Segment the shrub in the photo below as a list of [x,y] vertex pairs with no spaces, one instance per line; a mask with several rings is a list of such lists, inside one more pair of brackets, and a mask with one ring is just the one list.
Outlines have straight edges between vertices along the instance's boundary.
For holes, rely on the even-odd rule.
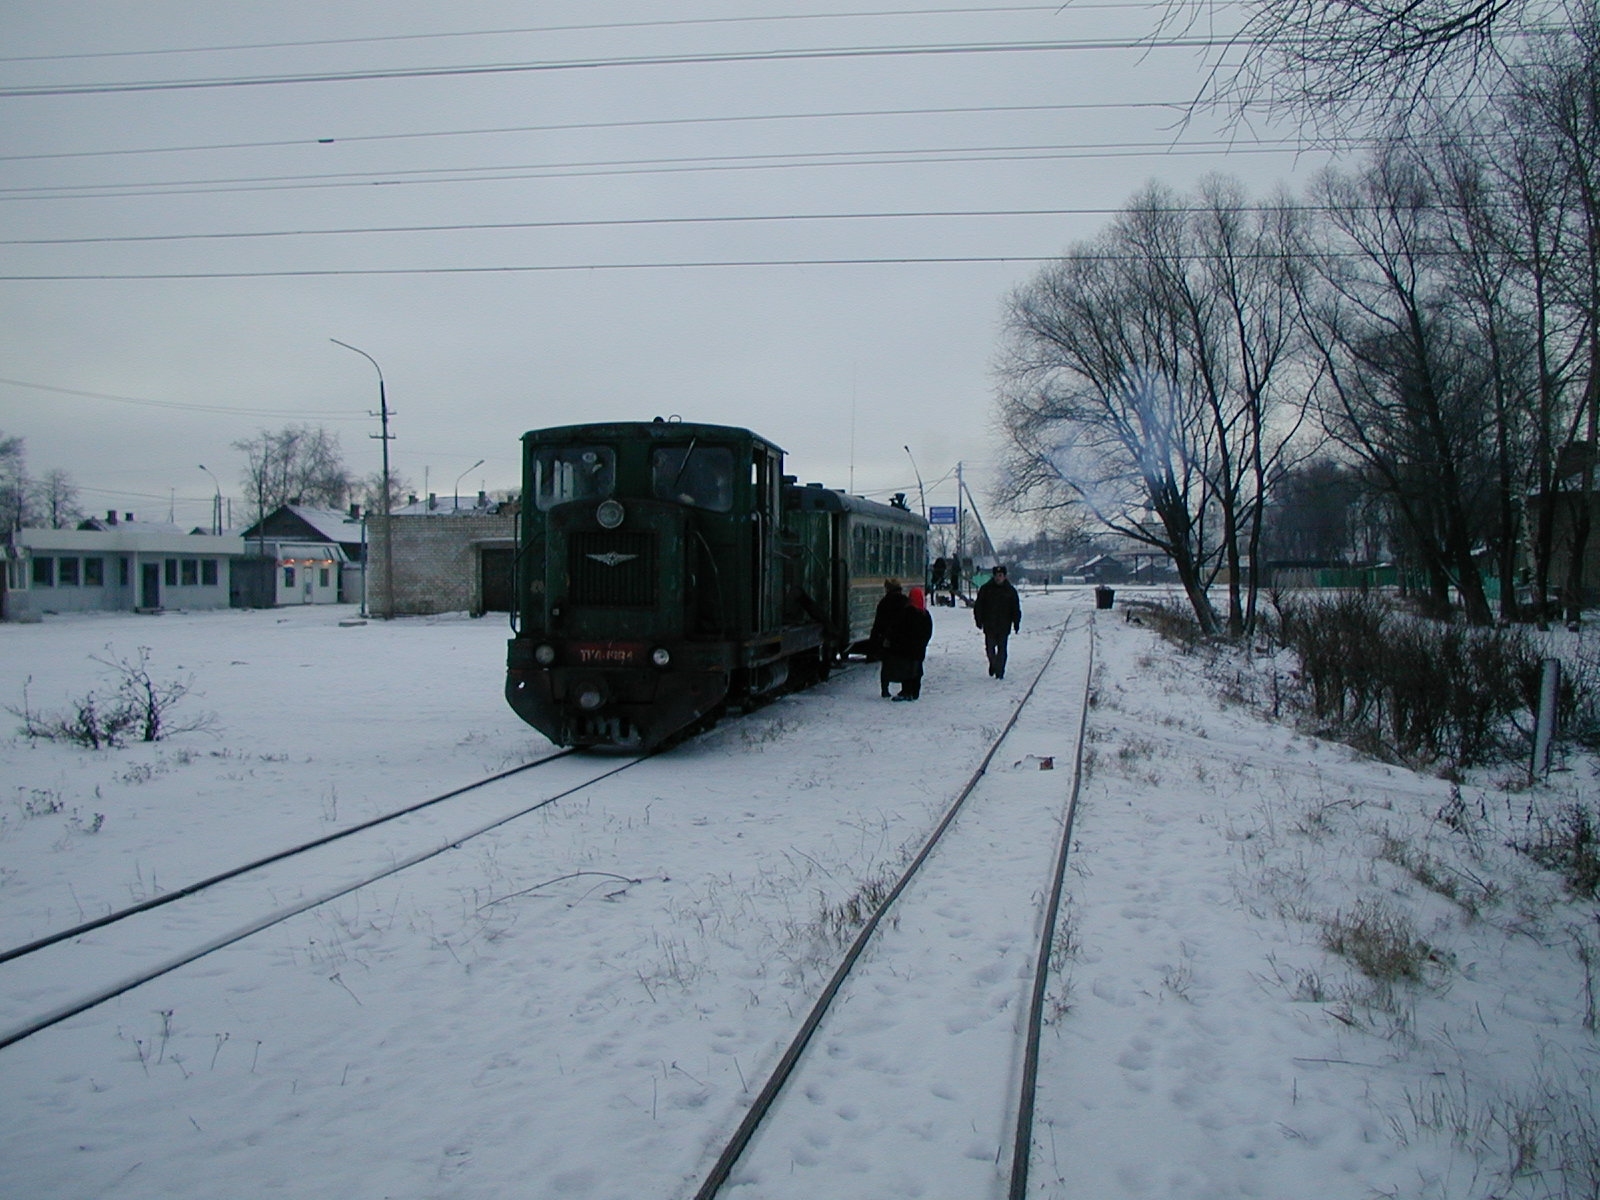
[[133,658],[116,657],[107,646],[107,657],[91,657],[112,673],[111,690],[107,696],[91,691],[59,713],[40,713],[32,710],[27,691],[31,678],[24,684],[22,706],[5,710],[23,721],[20,732],[28,738],[69,741],[88,748],[119,747],[130,741],[156,742],[171,734],[209,729],[214,721],[208,713],[179,724],[172,724],[171,709],[191,691],[191,681],[157,681],[149,671],[150,649],[141,646]]
[[1461,768],[1495,761],[1507,753],[1516,733],[1514,719],[1535,704],[1540,657],[1526,633],[1518,629],[1471,629],[1403,614],[1371,595],[1349,594],[1322,601],[1280,606],[1280,636],[1300,660],[1299,682],[1306,706],[1315,717],[1360,742],[1385,748],[1402,759],[1427,762],[1444,761]]

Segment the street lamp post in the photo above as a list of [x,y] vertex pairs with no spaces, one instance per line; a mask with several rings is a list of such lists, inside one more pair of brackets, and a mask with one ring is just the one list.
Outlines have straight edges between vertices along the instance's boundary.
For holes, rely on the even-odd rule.
[[198,468],[207,474],[213,480],[215,491],[212,530],[214,534],[220,535],[222,531],[222,496],[219,483],[215,475],[206,467],[202,464],[198,464]]
[[928,516],[924,484],[914,457],[908,444],[903,447],[908,456],[918,483],[919,491],[919,500],[924,521]]
[[466,474],[475,469],[483,464],[485,460],[481,459],[470,466],[457,477],[453,490],[453,511],[459,511],[459,484]]
[[378,374],[380,405],[380,434],[376,435],[382,442],[382,503],[384,518],[382,529],[384,556],[385,595],[383,619],[392,619],[394,615],[392,512],[391,481],[388,444],[392,437],[388,431],[389,412],[386,401],[385,384],[380,365],[369,353],[336,339],[330,338],[333,343],[361,355],[373,365]]

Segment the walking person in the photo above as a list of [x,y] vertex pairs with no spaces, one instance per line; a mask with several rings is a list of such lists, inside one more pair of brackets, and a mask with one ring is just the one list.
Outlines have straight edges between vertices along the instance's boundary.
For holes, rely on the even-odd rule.
[[1006,567],[998,564],[994,569],[991,579],[979,588],[973,608],[975,624],[984,634],[990,676],[1003,680],[1007,661],[1009,636],[1014,631],[1019,631],[1021,616],[1020,599],[1015,588],[1009,581]]
[[921,587],[912,587],[907,603],[897,611],[891,622],[887,663],[892,661],[890,672],[901,684],[899,693],[891,698],[896,701],[914,701],[920,698],[926,651],[933,632],[932,618],[927,610],[926,593]]
[[892,665],[888,647],[891,628],[900,612],[909,602],[898,579],[889,578],[884,581],[885,594],[878,603],[873,624],[868,639],[871,654],[880,659],[880,689],[882,698],[891,698],[889,683],[899,681],[891,675],[897,669]]

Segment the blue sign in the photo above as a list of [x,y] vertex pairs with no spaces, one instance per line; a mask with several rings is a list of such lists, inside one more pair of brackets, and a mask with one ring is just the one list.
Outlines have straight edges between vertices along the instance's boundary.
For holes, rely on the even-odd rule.
[[928,518],[930,525],[957,525],[957,508],[953,506],[931,506],[928,511]]

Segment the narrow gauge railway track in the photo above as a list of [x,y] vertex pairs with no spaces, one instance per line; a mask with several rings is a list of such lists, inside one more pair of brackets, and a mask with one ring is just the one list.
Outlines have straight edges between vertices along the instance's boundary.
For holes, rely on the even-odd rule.
[[[421,831],[411,845],[377,845],[365,866],[336,862],[318,879],[305,865],[336,844],[484,790],[533,769],[571,757],[573,751],[560,751],[374,818],[235,867],[145,901],[9,949],[0,954],[0,1050],[188,964],[307,911],[417,865],[625,771],[652,756],[642,755],[589,767],[532,803],[521,796],[446,832]],[[229,890],[253,893],[242,902],[250,916],[206,913],[205,904]],[[173,945],[172,927],[207,927],[212,936],[181,935],[184,945]],[[68,996],[58,978],[71,978],[80,990]],[[275,897],[285,891],[297,893],[294,900],[281,904]],[[20,995],[29,1011],[13,1011]],[[179,913],[152,913],[179,904]],[[143,965],[128,969],[129,959]]]
[[[1051,956],[1080,781],[1093,658],[1093,617],[1082,628],[1081,691],[1075,671],[1067,686],[1076,706],[1076,723],[1065,729],[1029,714],[1072,625],[1068,622],[1005,726],[915,858],[871,914],[699,1188],[694,1200],[726,1196],[891,1195],[926,1194],[1025,1197],[1032,1146],[1033,1092]],[[988,773],[1003,747],[1014,766],[1062,758],[1069,769],[1054,786],[1002,788]],[[973,1135],[960,1146],[937,1143],[954,1104]],[[897,1165],[914,1161],[927,1180],[908,1179]],[[1028,753],[1038,747],[1055,748],[1052,755]]]

